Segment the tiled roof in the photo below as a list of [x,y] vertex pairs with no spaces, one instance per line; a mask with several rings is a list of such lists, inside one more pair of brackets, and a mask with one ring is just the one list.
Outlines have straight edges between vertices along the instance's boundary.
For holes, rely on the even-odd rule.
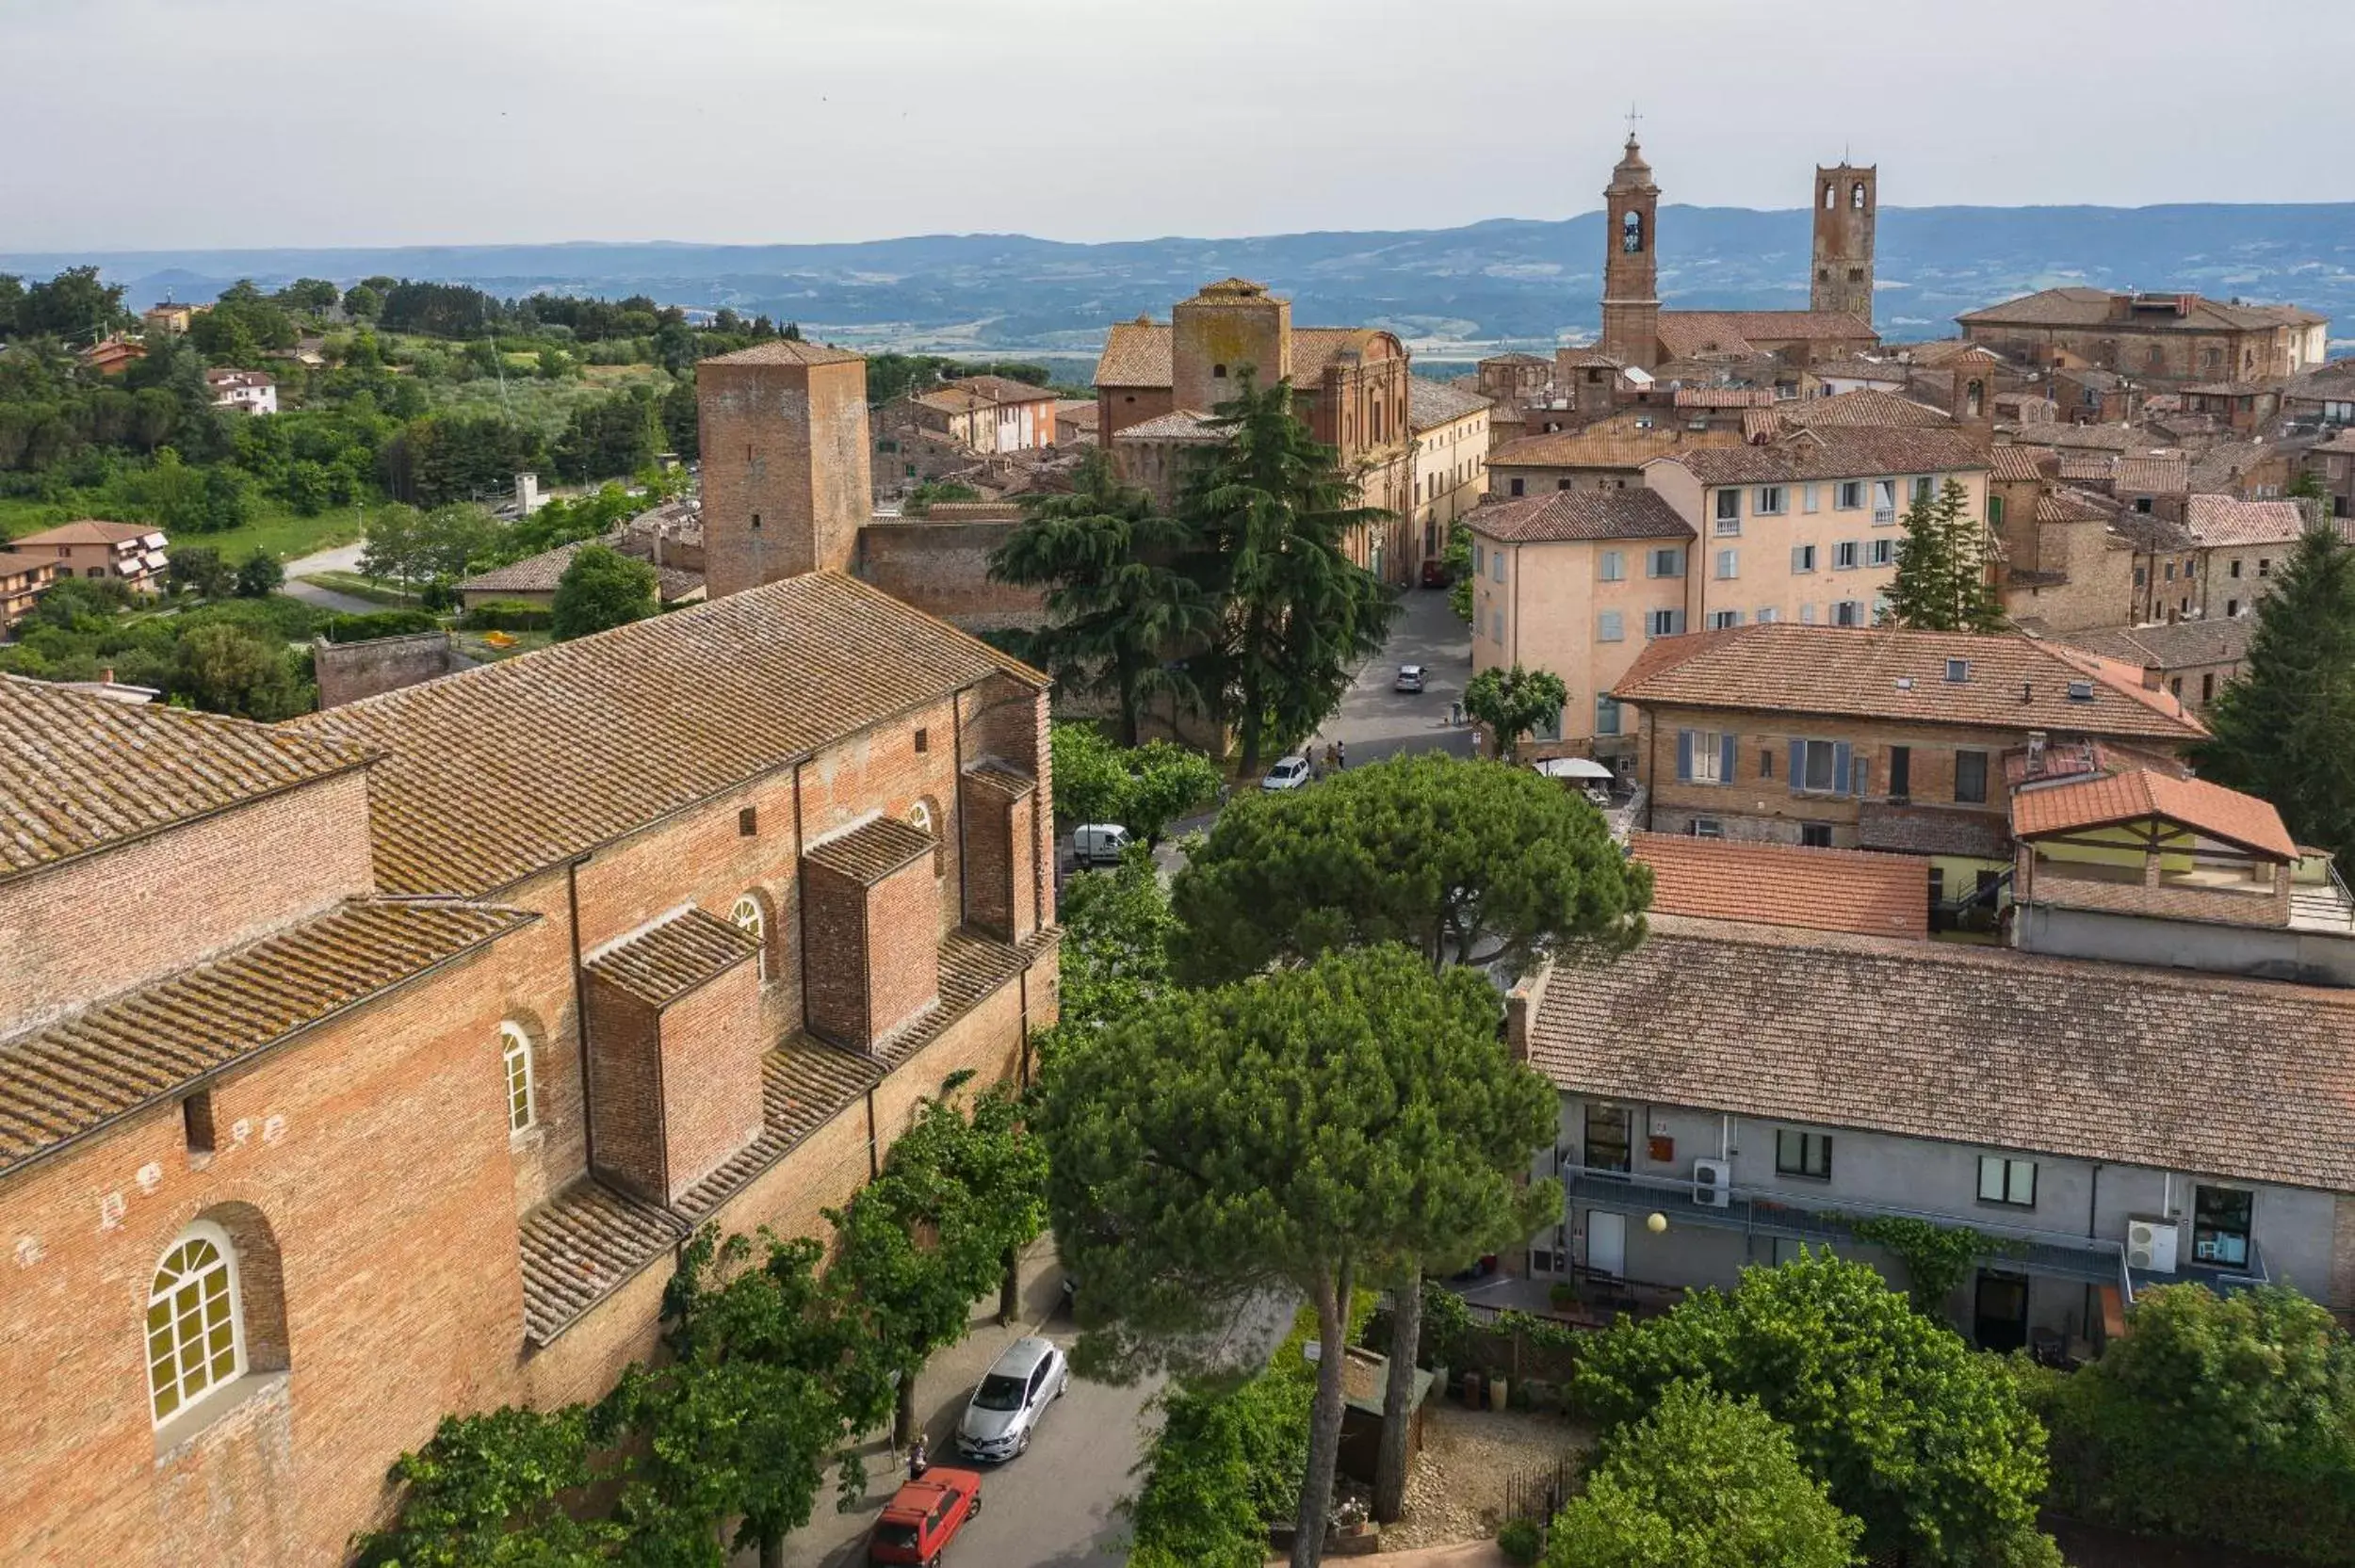
[[2004,356],[1988,347],[1955,337],[1905,346],[1883,345],[1883,352],[1900,348],[1916,364],[1926,366],[1941,365],[1962,356],[2001,362]]
[[2309,448],[2309,452],[2336,454],[2355,452],[2355,426],[2340,429],[2327,440],[2317,443]]
[[1621,428],[1549,432],[1526,435],[1498,445],[1486,457],[1490,471],[1502,467],[1635,469],[1649,460],[1695,450],[1742,445],[1743,438],[1739,432],[1718,429],[1690,431],[1680,428],[1644,429]]
[[1493,399],[1459,383],[1410,376],[1408,382],[1410,424],[1418,431],[1432,429],[1475,413],[1491,406]]
[[383,752],[370,777],[378,884],[388,891],[486,893],[583,852],[997,672],[1043,687],[1045,677],[976,639],[844,574],[803,575],[290,721],[279,733],[375,745]]
[[2162,624],[2082,629],[2055,634],[2055,639],[2129,665],[2169,670],[2210,664],[2236,663],[2245,657],[2254,620],[2244,616],[2207,621],[2184,621]]
[[964,414],[996,407],[994,400],[978,393],[952,385],[913,395],[912,401],[938,412],[950,414]]
[[1116,323],[1111,327],[1094,376],[1096,386],[1137,387],[1166,387],[1174,384],[1172,328],[1166,323],[1154,323],[1142,318],[1134,322]]
[[2014,431],[2015,444],[2025,446],[2048,446],[2059,449],[2094,449],[2117,452],[2149,445],[2147,435],[2127,425],[2083,425],[2065,423],[2022,422]]
[[370,756],[365,747],[331,736],[310,736],[235,719],[171,708],[114,703],[21,678],[0,675],[0,880],[363,766]]
[[2298,849],[2274,807],[2265,800],[2201,780],[2140,769],[2016,792],[2010,801],[2012,832],[2020,839],[2035,839],[2060,832],[2120,824],[2156,816],[2198,832],[2285,861],[2297,858]]
[[2037,500],[2034,516],[2038,523],[2109,522],[2115,519],[2120,509],[2118,503],[2099,494],[2071,488],[2062,488],[2043,493]]
[[1655,881],[1651,910],[1662,914],[1739,920],[1877,935],[1927,937],[1927,862],[1917,858],[1847,850],[1639,832],[1630,835],[1633,856],[1651,869]]
[[1808,373],[1820,380],[1854,380],[1906,384],[1910,367],[1902,362],[1855,359],[1839,359],[1814,362],[1807,367]]
[[660,1009],[739,964],[757,959],[758,943],[750,933],[700,909],[690,908],[675,913],[584,960],[585,971],[651,1008]]
[[804,852],[804,859],[869,886],[877,883],[914,861],[931,855],[935,848],[932,835],[909,823],[888,816],[878,816],[860,826],[809,846]]
[[[471,577],[456,584],[456,591],[466,593],[552,593],[559,586],[562,575],[586,542],[574,542]],[[658,599],[665,604],[683,599],[704,585],[703,574],[676,568],[656,567]],[[609,548],[618,548],[618,534],[593,542]]]
[[2188,489],[2196,493],[2230,493],[2235,491],[2249,472],[2280,454],[2265,442],[2218,442],[2193,460]]
[[2196,541],[2204,547],[2294,543],[2305,531],[2304,514],[2295,501],[2244,501],[2227,495],[2195,494],[2187,500],[2185,522]]
[[35,556],[0,547],[0,576],[15,576],[59,569],[59,559],[53,556]]
[[1873,328],[1860,317],[1845,313],[1805,310],[1733,311],[1663,311],[1657,316],[1657,336],[1673,359],[1714,351],[1749,352],[1758,342],[1845,340],[1878,341]]
[[2123,493],[2159,494],[2181,494],[2188,488],[2190,461],[2184,457],[2140,457],[2121,456],[2115,464],[2111,477],[2116,489]]
[[1737,409],[1772,407],[1777,401],[1773,388],[1708,386],[1704,387],[1679,386],[1674,390],[1673,403],[1676,408],[1711,409]]
[[966,392],[997,404],[1017,404],[1057,400],[1057,395],[1052,389],[993,374],[981,374],[957,379],[949,384],[952,389]]
[[1036,781],[1031,775],[998,761],[987,760],[966,768],[964,778],[972,784],[1005,800],[1019,800],[1035,792]]
[[865,357],[855,352],[817,344],[781,338],[704,360],[703,364],[829,364],[862,362]]
[[1215,442],[1223,438],[1224,432],[1212,427],[1212,414],[1181,410],[1161,414],[1122,428],[1114,436],[1114,441],[1180,441]]
[[1766,445],[1688,451],[1671,456],[1705,484],[1765,483],[1909,475],[1930,475],[1987,468],[1986,449],[1955,429],[1837,426],[1818,431],[1808,431]]
[[1552,362],[1541,356],[1530,353],[1515,351],[1485,357],[1476,363],[1482,366],[1512,364],[1549,366]]
[[2355,1060],[2344,1044],[2355,1021],[2355,993],[2022,954],[2006,950],[1656,917],[1645,944],[1615,961],[1558,965],[1532,1021],[1532,1063],[1565,1090],[1621,1100],[2317,1188],[2355,1192]]
[[1604,489],[1584,488],[1557,491],[1534,497],[1485,502],[1465,517],[1465,525],[1477,534],[1507,542],[1527,543],[1611,539],[1693,539],[1696,533],[1661,494],[1648,488]]
[[1557,359],[1557,365],[1567,368],[1599,368],[1620,369],[1627,368],[1624,361],[1597,349],[1589,348],[1570,351]]
[[2190,395],[2233,396],[2249,396],[2280,390],[2278,386],[2244,381],[2222,380],[2185,385],[2180,389],[2183,394]]
[[1990,477],[1993,480],[2018,482],[2039,481],[2043,477],[2042,461],[2049,455],[2039,449],[2010,445],[2001,445],[1992,448],[1990,455]]
[[190,1085],[537,918],[528,912],[484,905],[434,901],[361,900],[0,1044],[0,1172],[10,1171],[67,1142],[172,1096]]
[[619,1192],[588,1177],[525,1217],[519,1227],[527,1342],[543,1348],[589,1308],[689,1237],[688,1224],[662,1207]]
[[163,531],[151,525],[95,520],[77,520],[20,537],[12,542],[12,546],[27,545],[111,544],[161,537]]
[[1297,387],[1309,388],[1321,380],[1326,368],[1348,356],[1363,354],[1382,333],[1377,329],[1347,327],[1296,327],[1291,333],[1292,380]]
[[[2071,649],[2016,635],[1982,636],[1882,628],[1844,628],[1775,622],[1654,639],[1636,659],[1612,693],[1622,700],[1648,705],[1710,707],[2096,735],[2142,736],[2189,742],[2206,732],[2171,696],[2143,688],[2139,671]],[[1948,662],[1967,660],[1966,680],[1946,680]],[[2071,700],[2071,683],[2089,684],[2089,700]]]
[[1952,416],[1938,409],[1889,392],[1867,388],[1823,397],[1787,401],[1778,408],[1786,423],[1798,428],[1863,427],[1928,428],[1953,426]]
[[2324,319],[2294,307],[2230,304],[2190,295],[2190,313],[2179,316],[2170,310],[2137,311],[2131,321],[2115,319],[2111,314],[2112,290],[2093,287],[2070,286],[2048,289],[1962,315],[1957,320],[1972,324],[2069,327],[2114,327],[2122,331],[2209,331],[2220,329],[2245,331],[2316,322]]
[[2184,551],[2194,548],[2195,542],[2188,531],[2182,525],[2153,513],[2141,512],[2130,508],[2121,508],[2110,521],[2111,529],[2145,555]]

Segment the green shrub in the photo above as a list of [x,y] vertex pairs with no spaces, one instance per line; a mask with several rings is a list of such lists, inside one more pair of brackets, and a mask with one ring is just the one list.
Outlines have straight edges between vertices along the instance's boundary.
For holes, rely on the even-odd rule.
[[519,601],[489,600],[479,604],[465,612],[461,622],[464,628],[474,630],[536,631],[548,629],[553,613],[548,607]]
[[317,634],[334,643],[346,643],[433,630],[440,624],[436,617],[423,610],[387,610],[362,614],[336,614],[327,617],[317,629]]
[[1543,1548],[1543,1533],[1537,1523],[1527,1519],[1517,1518],[1508,1521],[1501,1528],[1496,1538],[1499,1548],[1513,1563],[1523,1565],[1535,1564]]

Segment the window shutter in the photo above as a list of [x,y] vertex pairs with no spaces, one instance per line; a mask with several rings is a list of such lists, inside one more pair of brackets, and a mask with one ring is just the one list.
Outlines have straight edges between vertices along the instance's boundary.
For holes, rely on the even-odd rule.
[[1692,761],[1694,732],[1688,729],[1678,731],[1677,758],[1677,778],[1679,782],[1690,782],[1692,775]]
[[1835,741],[1831,784],[1834,793],[1842,792],[1850,778],[1851,747],[1848,742]]
[[1720,745],[1720,767],[1719,783],[1730,785],[1735,781],[1737,748],[1737,737],[1731,731],[1722,734]]
[[1859,799],[1864,799],[1869,793],[1869,758],[1856,757],[1853,764],[1852,794]]
[[1798,794],[1803,786],[1805,775],[1806,742],[1802,739],[1792,739],[1789,744],[1790,766],[1788,782],[1791,794]]
[[1803,560],[1803,553],[1804,547],[1794,545],[1791,550],[1791,570],[1795,573],[1804,571]]

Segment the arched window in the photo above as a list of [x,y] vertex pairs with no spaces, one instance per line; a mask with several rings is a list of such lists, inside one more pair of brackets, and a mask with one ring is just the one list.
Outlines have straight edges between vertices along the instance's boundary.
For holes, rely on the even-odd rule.
[[945,876],[945,843],[935,825],[936,819],[934,809],[929,800],[918,800],[910,806],[906,818],[909,823],[931,837],[934,843],[934,864],[936,877]]
[[504,1075],[512,1132],[521,1132],[532,1126],[535,1116],[535,1088],[531,1047],[528,1033],[519,1025],[511,1021],[500,1025]]
[[1228,374],[1226,365],[1223,363],[1213,364],[1211,372],[1213,379],[1226,379]]
[[758,949],[757,960],[759,978],[765,982],[769,978],[769,962],[765,915],[757,898],[747,893],[735,900],[730,916],[731,923],[754,939]]
[[1867,204],[1867,193],[1865,185],[1860,181],[1853,186],[1851,193],[1851,206],[1857,210],[1864,210]]
[[220,1226],[201,1220],[188,1228],[164,1255],[152,1281],[147,1321],[148,1358],[153,1419],[158,1427],[210,1390],[234,1381],[244,1367],[234,1244]]
[[1643,219],[1640,212],[1631,209],[1624,216],[1622,221],[1622,247],[1624,251],[1631,253],[1640,252],[1643,249]]
[[1827,182],[1823,190],[1823,207],[1828,211],[1836,206],[1836,189],[1833,184]]
[[1981,413],[1984,396],[1983,382],[1973,380],[1967,383],[1965,399],[1966,407],[1966,417],[1975,418]]

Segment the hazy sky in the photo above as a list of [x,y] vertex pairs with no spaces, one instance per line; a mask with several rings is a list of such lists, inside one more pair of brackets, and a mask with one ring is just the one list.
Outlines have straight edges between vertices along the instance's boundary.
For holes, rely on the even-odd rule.
[[1598,206],[1630,98],[1667,201],[1749,206],[1803,205],[1813,161],[1878,161],[1885,204],[2355,200],[2355,104],[2343,76],[2355,52],[2355,0],[0,0],[0,72],[8,113],[0,173],[0,234],[10,250],[638,239],[783,242],[993,229],[1072,239],[1449,225],[1496,216],[1555,218]]

